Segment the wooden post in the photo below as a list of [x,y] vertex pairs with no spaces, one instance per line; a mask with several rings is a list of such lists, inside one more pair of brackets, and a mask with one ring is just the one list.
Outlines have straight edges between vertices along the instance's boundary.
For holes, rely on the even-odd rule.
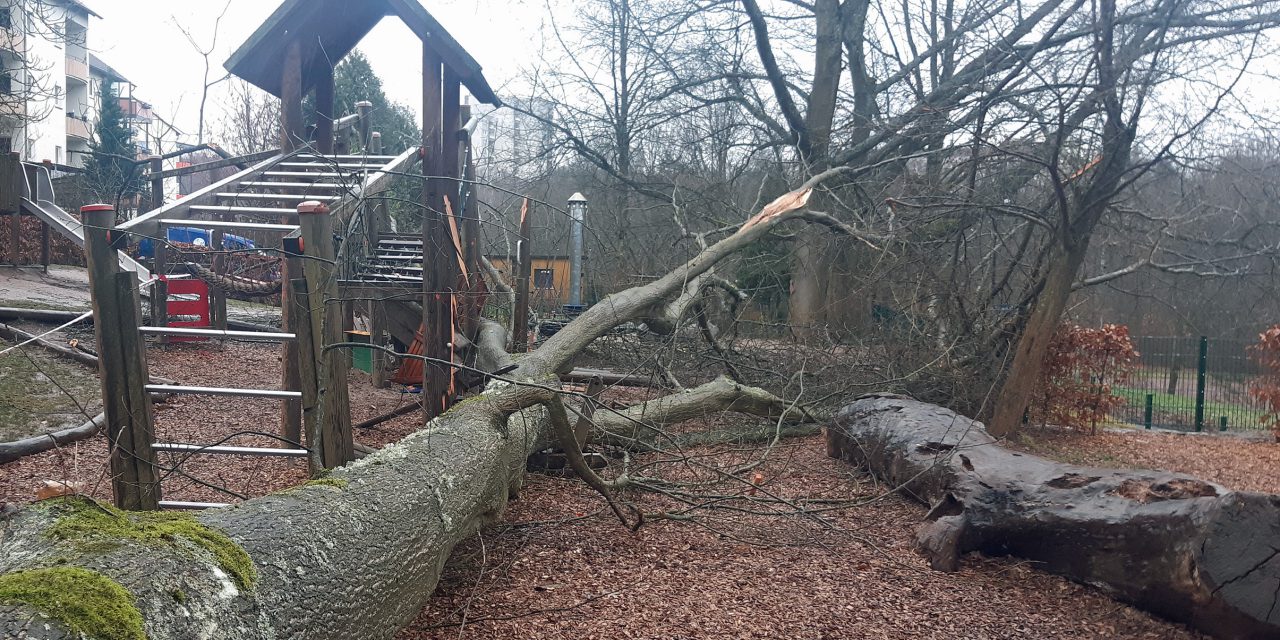
[[[285,341],[282,346],[282,373],[281,388],[290,391],[303,391],[305,401],[305,392],[300,371],[302,349],[299,341]],[[303,442],[304,401],[291,399],[281,402],[281,433],[286,439],[296,442]],[[301,336],[302,324],[306,324],[308,314],[304,311],[308,306],[292,302],[293,288],[282,286],[281,298],[282,327],[284,332],[293,333]],[[291,283],[295,277],[302,281],[305,289],[305,280],[296,277],[303,275],[301,258],[285,253],[281,265],[281,283]]]
[[373,155],[380,155],[382,152],[382,138],[381,133],[375,131],[370,134],[370,147],[369,152]]
[[[227,324],[227,299],[226,292],[219,287],[211,286],[209,290],[209,297],[211,316],[211,324],[213,328],[226,330]],[[225,275],[227,259],[225,253],[225,232],[221,229],[214,229],[211,234],[210,245],[214,252],[212,263],[212,269],[216,275]]]
[[528,333],[530,282],[532,259],[531,234],[531,221],[532,213],[530,200],[526,197],[521,206],[516,265],[512,270],[515,278],[516,302],[512,317],[512,352],[517,353],[525,353],[528,349]]
[[109,241],[115,215],[112,205],[99,204],[83,207],[80,212],[84,223],[85,249],[95,321],[98,361],[110,454],[109,458],[115,504],[121,508],[134,510],[157,509],[160,495],[159,483],[154,464],[152,406],[145,386],[149,379],[142,340],[139,331],[139,298],[134,274],[120,271],[117,253]]
[[301,42],[295,35],[287,45],[282,68],[281,101],[281,115],[282,119],[281,134],[281,146],[283,152],[293,151],[306,142],[306,129],[302,112],[302,69]]
[[303,265],[309,299],[308,312],[320,392],[320,410],[318,424],[321,460],[325,468],[333,468],[354,460],[354,451],[347,384],[348,358],[340,351],[323,352],[323,346],[344,342],[342,310],[339,297],[334,263],[333,222],[328,207],[317,201],[308,201],[298,205],[298,210],[305,258]]
[[423,354],[427,359],[423,367],[424,382],[422,392],[425,420],[430,420],[446,411],[452,402],[454,370],[452,366],[453,322],[453,302],[451,292],[456,286],[456,276],[449,278],[455,270],[456,259],[444,212],[444,195],[447,189],[441,180],[444,152],[442,110],[442,62],[429,43],[424,42],[423,65],[423,137],[425,186],[422,193],[424,209],[423,234],[424,265],[423,276],[424,297]]
[[[320,403],[319,398],[320,390],[317,375],[316,348],[312,332],[312,324],[309,320],[311,311],[306,278],[298,278],[286,282],[290,291],[289,298],[292,304],[291,315],[302,320],[296,323],[295,331],[298,357],[298,369],[302,398],[300,402],[302,431],[305,436],[306,447],[309,451],[308,460],[309,473],[313,477],[318,477],[326,467],[323,462],[321,439],[319,428]],[[302,442],[302,435],[290,439]]]
[[[380,300],[372,299],[367,302],[370,315],[370,335],[369,340],[372,345],[381,346],[385,343],[386,325],[386,312],[385,303]],[[388,386],[387,373],[388,357],[386,353],[376,348],[371,351],[371,373],[373,385],[378,388],[384,388]]]
[[10,238],[10,262],[15,266],[19,266],[21,259],[21,200],[23,196],[23,182],[25,175],[20,156],[16,153],[11,153],[0,156],[0,212],[11,213]]
[[158,209],[163,206],[165,201],[164,194],[164,178],[162,177],[163,167],[163,159],[159,156],[150,156],[151,190],[151,197],[150,206],[152,210]]
[[321,69],[315,85],[316,127],[316,139],[317,151],[323,155],[334,154],[334,68],[325,63]]
[[51,243],[50,226],[41,220],[40,252],[41,250],[40,263],[47,274],[51,261]]
[[359,118],[360,147],[361,153],[370,154],[370,150],[372,119],[372,102],[363,100],[356,103],[356,107]]

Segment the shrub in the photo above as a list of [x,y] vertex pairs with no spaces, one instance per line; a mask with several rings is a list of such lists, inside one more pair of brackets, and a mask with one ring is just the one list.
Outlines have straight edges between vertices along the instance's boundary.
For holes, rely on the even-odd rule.
[[1262,418],[1262,422],[1269,425],[1280,441],[1280,324],[1271,327],[1259,334],[1259,343],[1250,347],[1251,357],[1260,364],[1264,373],[1252,382],[1249,389],[1250,394],[1265,405],[1267,412]]
[[1114,385],[1127,381],[1139,355],[1130,339],[1127,326],[1110,324],[1097,328],[1088,328],[1066,323],[1058,329],[1050,344],[1029,412],[1029,418],[1042,424],[1050,423],[1074,427],[1089,425],[1094,432],[1098,422],[1105,419],[1111,410],[1126,401],[1113,393]]

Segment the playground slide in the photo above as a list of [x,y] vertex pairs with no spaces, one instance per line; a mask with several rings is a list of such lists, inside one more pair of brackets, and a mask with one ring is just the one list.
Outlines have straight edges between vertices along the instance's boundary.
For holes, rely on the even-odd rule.
[[[79,247],[84,248],[83,226],[78,219],[54,204],[53,189],[46,167],[38,167],[36,173],[36,193],[30,193],[31,185],[24,182],[27,191],[22,200],[22,208],[23,212],[37,217],[59,233],[75,242]],[[148,269],[123,252],[117,252],[121,269],[133,272],[140,283],[150,280],[151,275]]]

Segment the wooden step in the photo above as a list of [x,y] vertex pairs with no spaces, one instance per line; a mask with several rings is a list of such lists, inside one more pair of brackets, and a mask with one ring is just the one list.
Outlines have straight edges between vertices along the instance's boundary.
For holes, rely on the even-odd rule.
[[322,177],[327,178],[345,178],[350,177],[357,172],[347,173],[321,172],[272,171],[264,171],[261,175],[268,177],[312,178],[313,177],[318,178]]
[[294,157],[301,158],[318,158],[326,160],[345,160],[354,159],[382,161],[384,165],[386,161],[394,160],[398,156],[384,155],[364,155],[352,154],[330,155],[300,154]]
[[353,185],[346,185],[335,183],[286,182],[272,182],[250,181],[239,183],[239,186],[253,188],[290,188],[313,189],[327,189],[342,190],[348,188]]
[[366,169],[375,170],[383,166],[382,164],[366,164],[362,163],[332,162],[282,162],[274,166],[278,167],[331,169],[335,167],[343,169],[356,169],[354,170]]
[[194,205],[189,207],[190,211],[194,212],[217,213],[237,213],[271,215],[285,215],[296,214],[297,210],[292,208],[253,207],[243,206],[217,205]]
[[301,201],[310,200],[314,200],[331,201],[341,199],[341,196],[327,195],[283,194],[255,193],[240,193],[225,192],[216,194],[217,198],[256,200],[297,200]]

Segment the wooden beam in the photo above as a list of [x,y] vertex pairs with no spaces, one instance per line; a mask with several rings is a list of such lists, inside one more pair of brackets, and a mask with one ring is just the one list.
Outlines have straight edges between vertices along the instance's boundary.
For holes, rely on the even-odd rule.
[[[209,287],[209,298],[211,314],[211,325],[217,329],[226,330],[227,310],[227,301],[226,292],[220,287]],[[225,254],[224,242],[225,234],[224,229],[214,228],[211,235],[210,247],[214,252],[212,267],[214,273],[220,276],[226,275],[227,269],[227,258]]]
[[440,179],[444,165],[442,85],[442,63],[437,53],[428,43],[423,42],[423,128],[424,172],[427,177],[423,193],[424,216],[423,229],[424,267],[423,288],[424,356],[428,358],[423,367],[424,378],[422,391],[425,419],[429,420],[445,412],[451,406],[455,371],[451,365],[453,350],[453,291],[456,286],[456,276],[452,278],[456,259],[444,214],[444,195],[447,189]]
[[81,213],[84,222],[85,248],[94,316],[98,362],[110,452],[109,459],[115,505],[124,509],[139,510],[156,509],[160,494],[158,477],[154,466],[152,408],[145,386],[148,382],[143,342],[138,331],[138,296],[134,274],[120,271],[117,253],[110,241],[115,215],[111,205],[91,205],[82,208]]
[[292,151],[306,143],[306,128],[302,112],[302,57],[300,40],[295,35],[287,45],[282,71],[281,100],[281,115],[282,119],[281,134],[281,151]]
[[302,264],[310,302],[308,309],[320,396],[320,408],[318,423],[321,460],[325,468],[335,468],[355,459],[350,418],[348,384],[349,358],[343,350],[324,352],[323,347],[343,342],[343,310],[337,285],[333,239],[333,220],[325,204],[313,201],[298,206],[304,252],[307,258]]
[[21,255],[21,200],[23,196],[23,182],[25,175],[20,157],[17,153],[10,153],[0,156],[0,212],[10,213],[10,262],[15,266],[20,265]]
[[[306,391],[302,383],[301,340],[282,342],[282,363],[281,386],[283,390],[303,392],[303,400],[286,400],[281,403],[281,433],[285,438],[294,442],[302,442],[304,433],[303,424],[305,419]],[[306,305],[294,301],[295,287],[282,286],[281,297],[282,331],[300,335],[301,325],[307,317],[306,313],[299,309],[305,309]],[[301,282],[302,289],[305,293],[305,280],[301,279],[302,267],[301,258],[282,253],[281,270],[281,283]]]
[[150,165],[150,203],[149,210],[155,210],[164,206],[164,182],[163,159],[158,156],[153,156],[149,159]]
[[269,150],[241,156],[166,170],[157,170],[154,163],[150,171],[150,176],[153,181],[158,178],[165,179],[205,172],[228,167],[235,167],[243,171],[247,168],[246,163],[256,163],[266,159],[272,158],[280,154],[280,150]]
[[326,64],[321,66],[315,85],[316,137],[317,151],[323,155],[334,153],[334,68]]
[[[309,473],[313,477],[319,477],[326,469],[323,459],[319,421],[320,406],[315,344],[312,333],[312,324],[309,320],[311,310],[306,278],[296,278],[285,282],[290,286],[281,288],[289,291],[290,316],[300,319],[296,324],[295,351],[298,355],[299,389],[303,397],[299,402],[300,416],[306,447],[309,451],[308,460]],[[302,442],[302,435],[289,438],[296,442]]]

